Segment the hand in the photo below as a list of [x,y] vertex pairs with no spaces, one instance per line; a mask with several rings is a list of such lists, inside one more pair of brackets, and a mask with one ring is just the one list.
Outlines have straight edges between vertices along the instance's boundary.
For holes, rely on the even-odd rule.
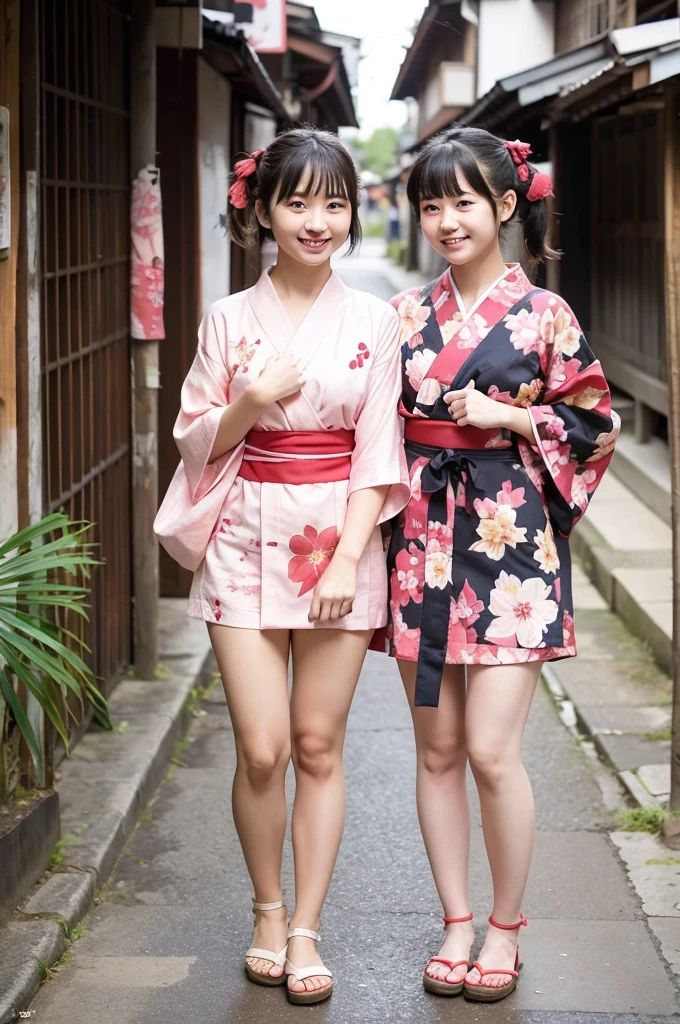
[[310,622],[317,622],[321,625],[344,616],[351,612],[356,590],[357,562],[349,556],[336,552],[326,570],[314,589],[311,606],[308,618]]
[[303,383],[299,365],[300,361],[298,356],[291,354],[287,354],[280,357],[272,357],[268,359],[260,375],[249,385],[248,390],[266,406],[270,405],[282,399],[299,392]]
[[475,389],[475,383],[472,379],[464,389],[451,391],[444,395],[444,401],[449,407],[449,413],[456,424],[462,427],[470,425],[481,429],[493,429],[502,428],[507,425],[507,417],[508,407]]

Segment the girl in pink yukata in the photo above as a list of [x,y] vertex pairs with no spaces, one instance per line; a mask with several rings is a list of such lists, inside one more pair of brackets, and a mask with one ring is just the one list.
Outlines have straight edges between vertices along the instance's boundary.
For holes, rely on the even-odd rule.
[[[503,264],[499,232],[518,214],[529,254],[537,260],[556,255],[545,246],[551,180],[528,163],[529,145],[504,141],[476,127],[454,127],[428,142],[412,167],[407,193],[426,240],[450,265],[437,280],[393,299],[402,323],[403,387],[401,405],[411,479],[411,501],[394,522],[389,553],[391,655],[396,656],[412,712],[417,750],[417,801],[423,837],[443,907],[446,937],[439,954],[428,961],[423,978],[425,989],[447,997],[463,992],[471,1000],[496,1001],[510,994],[517,982],[519,928],[527,923],[520,911],[533,848],[534,810],[531,786],[521,759],[522,736],[543,661],[576,655],[568,538],[609,463],[619,425],[602,371],[567,304],[556,294],[533,287],[519,264]],[[469,818],[465,775],[468,760],[478,788],[484,836],[493,880],[493,913],[478,961],[468,961],[474,935],[468,898]]]
[[[238,163],[230,195],[231,236],[241,245],[273,238],[278,244],[278,259],[251,288],[214,303],[201,322],[197,355],[182,390],[182,407],[173,433],[183,458],[156,521],[156,532],[174,558],[194,572],[188,614],[206,620],[221,675],[235,735],[237,765],[233,787],[233,816],[254,890],[255,934],[244,964],[249,979],[260,985],[285,985],[292,1003],[317,1003],[331,996],[333,978],[316,951],[320,918],[342,836],[345,800],[342,755],[348,713],[371,634],[387,620],[387,580],[380,524],[408,502],[409,488],[398,411],[400,376],[398,315],[388,303],[346,287],[330,267],[330,257],[349,240],[353,249],[360,237],[357,175],[350,156],[334,135],[307,127],[280,134],[269,147]],[[292,822],[296,899],[289,930],[281,889],[282,850],[286,825],[285,779],[291,749],[297,783]],[[287,684],[289,656],[292,660],[292,695],[289,702]]]

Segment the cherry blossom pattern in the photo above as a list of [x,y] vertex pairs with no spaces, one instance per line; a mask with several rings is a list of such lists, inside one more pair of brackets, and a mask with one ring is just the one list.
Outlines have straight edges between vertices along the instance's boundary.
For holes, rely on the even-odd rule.
[[352,360],[349,364],[350,369],[363,368],[364,361],[367,361],[370,357],[370,352],[365,343],[362,342],[358,344],[358,350],[356,358]]
[[524,496],[524,488],[513,489],[510,480],[503,482],[502,490],[498,492],[496,502],[489,498],[474,500],[474,508],[481,520],[476,531],[481,539],[471,545],[470,550],[486,554],[492,560],[499,561],[504,557],[506,545],[516,549],[517,544],[526,542],[526,528],[516,526],[517,509],[526,503]]
[[433,405],[438,401],[442,394],[442,387],[436,379],[432,378],[425,378],[421,384],[416,397],[416,402],[423,405]]
[[241,369],[244,373],[248,372],[248,364],[255,355],[257,348],[261,343],[260,338],[251,344],[247,339],[244,335],[234,347],[234,353],[238,362],[234,368],[236,370]]
[[540,320],[540,334],[547,347],[552,349],[553,353],[565,356],[572,357],[578,352],[581,342],[581,333],[579,328],[572,323],[572,315],[561,305],[555,313],[549,304],[556,300],[551,299]]
[[425,559],[425,582],[428,587],[444,590],[452,581],[452,546],[442,543],[434,537],[426,544]]
[[538,577],[531,578],[520,581],[518,577],[502,571],[490,595],[489,610],[495,617],[486,629],[486,639],[494,640],[511,645],[515,643],[524,648],[537,648],[543,644],[543,635],[547,630],[548,625],[556,620],[558,613],[558,604],[549,598],[553,588]]
[[410,384],[414,391],[418,392],[424,379],[436,358],[436,353],[430,349],[416,351],[406,363],[404,369]]
[[336,526],[329,527],[318,533],[312,526],[306,525],[302,535],[295,535],[290,539],[289,546],[294,555],[288,566],[288,576],[291,581],[302,584],[297,597],[300,597],[312,590],[329,564],[337,545],[338,535]]
[[611,416],[613,428],[610,432],[600,433],[595,440],[596,447],[594,453],[585,461],[590,462],[598,461],[608,455],[613,451],[620,429],[621,422],[618,414],[612,409]]
[[450,608],[450,617],[447,648],[447,657],[452,657],[454,645],[462,643],[476,644],[476,631],[471,627],[479,618],[480,614],[484,609],[484,602],[478,599],[477,595],[466,578],[457,601],[452,600]]
[[406,605],[410,600],[420,604],[423,599],[422,584],[425,554],[415,543],[411,542],[408,549],[402,549],[397,553],[395,561],[395,571],[392,575],[392,599],[401,605]]
[[214,598],[213,602],[213,614],[216,622],[220,622],[222,616],[221,605],[220,600]]
[[541,335],[541,316],[536,312],[521,308],[518,313],[507,317],[505,321],[505,326],[510,332],[510,340],[514,347],[525,355],[535,352],[540,356],[545,354],[546,344]]
[[546,522],[545,530],[537,529],[536,533],[533,539],[536,548],[533,557],[539,564],[542,571],[546,574],[551,574],[555,575],[560,567],[559,559],[550,522]]
[[[409,343],[413,348],[412,340],[421,331],[432,311],[432,306],[421,306],[419,296],[408,295],[403,298],[398,307],[397,312],[401,322],[401,343]],[[422,343],[422,339],[418,343]]]

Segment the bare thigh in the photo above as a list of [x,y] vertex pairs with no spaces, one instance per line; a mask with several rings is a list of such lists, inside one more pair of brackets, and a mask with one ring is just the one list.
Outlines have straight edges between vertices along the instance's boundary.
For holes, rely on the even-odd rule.
[[248,760],[270,757],[275,753],[278,760],[289,749],[290,735],[290,716],[287,688],[287,677],[290,637],[288,630],[257,630],[232,627],[209,623],[208,631],[220,672],[234,732],[237,752]]
[[415,684],[417,663],[398,659],[398,665],[412,717],[417,750],[420,758],[427,750],[433,755],[444,757],[460,754],[465,745],[465,708],[466,700],[465,667],[460,665],[446,665],[444,670],[438,708],[415,707]]

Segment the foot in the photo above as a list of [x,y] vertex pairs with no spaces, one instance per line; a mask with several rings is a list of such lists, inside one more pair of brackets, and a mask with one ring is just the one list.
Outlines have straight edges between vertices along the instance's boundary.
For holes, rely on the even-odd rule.
[[[514,970],[518,941],[518,932],[499,930],[490,925],[483,947],[477,959],[483,968],[487,969],[491,967],[501,969]],[[502,988],[510,983],[512,979],[509,974],[486,974],[482,977],[477,969],[473,968],[467,975],[465,980],[469,983],[475,985],[482,984],[487,987],[494,988]]]
[[[453,962],[460,960],[468,961],[474,938],[474,930],[471,922],[446,924],[446,939],[437,956]],[[446,965],[438,963],[428,963],[424,972],[433,979],[451,984],[459,984],[465,979],[468,969],[465,963],[451,971]]]
[[[297,968],[304,968],[322,964],[314,941],[308,937],[296,936],[289,939],[288,944],[288,958]],[[332,985],[332,979],[326,976],[312,976],[300,982],[289,974],[287,983],[290,991],[298,993],[316,991],[320,990]],[[293,922],[290,927],[294,927]]]
[[[287,911],[285,906],[277,910],[255,911],[255,924],[253,940],[250,946],[263,950],[270,950],[277,953],[285,948],[287,935]],[[252,970],[256,973],[276,978],[282,977],[283,967],[269,960],[253,957],[246,957],[246,961]]]

